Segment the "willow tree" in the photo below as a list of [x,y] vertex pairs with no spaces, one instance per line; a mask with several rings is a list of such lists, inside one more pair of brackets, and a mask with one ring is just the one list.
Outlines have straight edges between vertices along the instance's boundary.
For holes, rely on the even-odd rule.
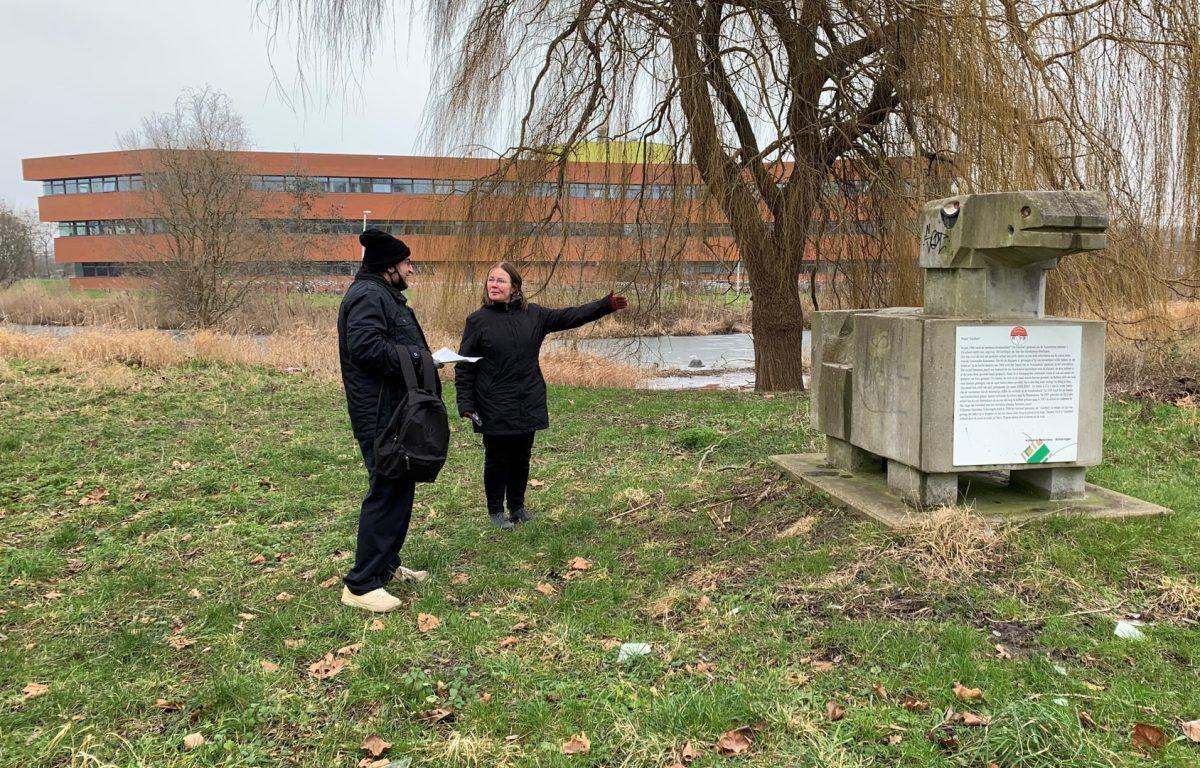
[[[807,255],[826,241],[827,219],[860,221],[863,207],[849,202],[839,178],[866,190],[874,209],[904,212],[923,197],[948,192],[1026,188],[1100,188],[1111,193],[1115,211],[1136,227],[1196,236],[1200,178],[1200,14],[1193,0],[500,0],[441,0],[428,4],[426,17],[434,60],[442,66],[429,119],[432,132],[449,147],[500,138],[504,163],[535,162],[564,168],[579,144],[599,137],[669,143],[696,173],[732,229],[753,295],[753,329],[759,390],[800,389],[803,310],[797,285]],[[294,21],[302,50],[336,70],[377,45],[377,32],[408,8],[390,0],[259,0],[280,29]],[[1115,278],[1175,288],[1193,278],[1177,271],[1170,275]],[[1133,256],[1111,252],[1093,265],[1101,273]],[[901,238],[899,218],[876,226],[893,244]],[[853,265],[860,257],[852,240],[837,257]],[[1149,272],[1149,262],[1131,268]]]

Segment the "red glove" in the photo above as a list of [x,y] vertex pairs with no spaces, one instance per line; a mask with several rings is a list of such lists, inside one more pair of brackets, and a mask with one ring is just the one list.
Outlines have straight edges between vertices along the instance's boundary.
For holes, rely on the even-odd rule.
[[626,297],[610,293],[608,296],[609,305],[611,310],[616,311],[627,308],[628,304]]

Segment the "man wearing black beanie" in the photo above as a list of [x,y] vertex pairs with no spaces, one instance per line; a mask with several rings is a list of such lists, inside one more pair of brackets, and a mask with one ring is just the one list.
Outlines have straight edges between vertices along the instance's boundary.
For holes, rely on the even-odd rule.
[[394,610],[401,602],[383,587],[397,576],[406,581],[425,581],[427,573],[402,567],[399,554],[409,527],[415,492],[414,482],[390,479],[375,471],[374,442],[377,431],[384,425],[405,395],[400,356],[408,355],[420,372],[420,350],[428,351],[428,343],[403,292],[416,274],[405,243],[380,229],[366,229],[359,238],[364,249],[362,265],[339,307],[338,329],[340,365],[354,436],[359,442],[369,480],[369,490],[360,510],[355,563],[344,579],[342,603],[378,613]]

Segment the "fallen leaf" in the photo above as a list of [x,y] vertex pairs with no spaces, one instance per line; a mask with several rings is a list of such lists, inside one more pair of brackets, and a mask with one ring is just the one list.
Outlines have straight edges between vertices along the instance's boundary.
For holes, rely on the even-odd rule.
[[903,742],[903,734],[897,733],[892,733],[887,735],[886,735],[880,739],[880,743],[886,746],[896,746]]
[[529,479],[529,487],[533,489],[538,489],[542,488],[546,485],[543,481],[535,479]]
[[990,724],[990,717],[983,716],[979,716],[969,712],[962,712],[958,722],[967,727],[984,727]]
[[259,553],[248,561],[248,564],[253,565],[264,563],[266,559],[265,555]]
[[362,648],[364,644],[362,642],[358,642],[337,649],[336,653],[340,656],[348,656],[352,655]]
[[752,730],[748,725],[721,734],[716,744],[716,751],[720,754],[726,756],[732,756],[744,754],[750,750],[753,739]]
[[199,733],[192,733],[185,736],[183,740],[183,748],[188,751],[196,749],[204,745],[205,743],[205,738]]
[[825,713],[828,720],[833,721],[839,721],[845,717],[846,711],[843,706],[833,701],[828,701],[825,708]]
[[482,614],[477,611],[472,611],[467,614],[466,621],[470,621],[480,617]]
[[49,689],[46,685],[38,683],[29,683],[23,688],[24,698],[26,700],[48,693]]
[[689,741],[684,743],[679,752],[680,761],[684,763],[689,763],[698,758],[700,754],[698,749]]
[[280,593],[275,596],[275,601],[286,602],[295,599],[294,595],[285,591]]
[[91,489],[85,496],[79,499],[78,506],[88,506],[98,504],[109,495],[108,491],[102,487],[96,486]]
[[881,683],[877,683],[872,686],[873,693],[882,699],[888,699],[888,693],[885,687]]
[[981,699],[983,695],[981,689],[967,687],[956,681],[955,681],[952,689],[956,697],[962,700],[972,700]]
[[283,642],[286,647],[292,649],[296,649],[304,647],[306,643],[306,639],[285,639]]
[[451,576],[450,583],[453,585],[464,585],[468,583],[470,579],[468,574],[464,573],[456,573]]
[[560,752],[565,755],[585,754],[589,753],[591,744],[585,733],[580,733],[572,737],[561,746]]
[[55,590],[46,592],[43,596],[43,598],[49,600],[55,600],[61,597],[63,593]]
[[257,615],[250,613],[237,613],[238,618],[244,621],[249,621],[257,619]]
[[132,495],[131,500],[135,503],[140,503],[145,501],[149,498],[150,494],[148,491],[142,491]]
[[393,766],[393,761],[389,758],[384,757],[384,758],[373,759],[369,757],[363,757],[357,764],[357,768],[389,768],[389,766]]
[[180,539],[181,542],[186,543],[191,541],[193,537],[191,533],[183,535]]
[[1086,728],[1093,729],[1098,728],[1096,722],[1088,712],[1084,710],[1080,710],[1078,715],[1081,725]]
[[175,635],[167,638],[167,642],[174,650],[181,650],[194,644],[194,641],[181,635]]
[[1083,685],[1090,690],[1099,692],[1106,690],[1106,686],[1097,684],[1084,680]]
[[179,711],[183,708],[183,704],[178,702],[173,702],[159,697],[155,702],[154,707],[164,712],[174,712]]
[[684,665],[684,669],[690,673],[705,674],[710,674],[716,671],[716,665],[705,661],[700,661],[695,664],[688,664]]
[[332,653],[327,653],[323,658],[311,664],[308,668],[310,675],[319,680],[330,678],[340,673],[345,668],[348,663],[348,659],[341,657],[335,658]]
[[486,703],[492,701],[492,696],[489,692],[484,692],[479,695],[479,701]]
[[330,559],[335,562],[346,560],[352,557],[352,552],[344,550],[340,550],[330,554]]
[[1200,742],[1200,720],[1195,720],[1180,723],[1180,729],[1187,740],[1191,742]]
[[332,587],[337,584],[340,580],[340,578],[336,576],[331,576],[331,577],[323,581],[319,584],[319,588],[326,589]]
[[994,648],[996,652],[996,656],[998,659],[1007,660],[1012,658],[1010,653],[1007,650],[1002,644],[995,644]]
[[361,745],[361,749],[374,758],[378,758],[388,749],[393,745],[377,735],[373,734],[365,737]]
[[367,627],[368,631],[381,631],[385,628],[385,624],[381,620],[375,619]]
[[514,636],[506,636],[500,640],[498,644],[500,648],[507,648],[512,646],[518,643],[518,638]]
[[547,596],[555,595],[556,590],[550,583],[540,583],[535,587],[536,591]]
[[1161,749],[1167,742],[1167,737],[1164,731],[1152,725],[1138,723],[1133,726],[1132,737],[1132,742],[1135,749],[1144,752]]
[[696,603],[695,608],[698,611],[704,611],[710,609],[711,601],[708,595],[702,595]]
[[425,633],[429,632],[441,626],[441,620],[435,615],[424,613],[419,613],[417,620],[417,627],[420,632]]
[[576,557],[568,563],[568,567],[572,570],[579,571],[583,571],[591,568],[591,563],[586,559],[582,557]]
[[899,702],[900,706],[911,711],[924,711],[928,710],[930,706],[928,702],[922,701],[911,695],[903,695]]
[[430,725],[445,721],[452,721],[454,718],[454,709],[451,707],[438,707],[418,714],[418,718]]
[[198,599],[202,597],[202,593],[197,589],[194,588],[188,591],[188,596],[194,599]]
[[832,670],[835,666],[835,662],[827,661],[815,660],[811,662],[811,668],[816,672],[824,672]]
[[270,672],[274,672],[279,669],[279,665],[269,661],[263,660],[259,662],[261,668],[265,671]]

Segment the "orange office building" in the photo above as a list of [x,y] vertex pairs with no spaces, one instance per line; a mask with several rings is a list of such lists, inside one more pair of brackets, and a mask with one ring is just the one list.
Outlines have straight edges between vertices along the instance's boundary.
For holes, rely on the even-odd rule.
[[[259,196],[261,218],[282,217],[287,192],[299,178],[317,192],[303,215],[312,245],[305,250],[306,270],[316,286],[336,290],[357,270],[361,252],[356,237],[364,223],[393,232],[410,246],[423,274],[437,279],[449,261],[487,264],[506,252],[502,240],[521,228],[511,220],[489,221],[480,217],[480,189],[497,198],[514,195],[515,182],[493,181],[481,187],[479,180],[493,177],[499,167],[494,159],[263,152],[235,153]],[[562,279],[584,279],[612,264],[646,262],[648,240],[672,240],[682,275],[709,280],[731,279],[740,274],[731,231],[704,196],[702,184],[672,181],[683,167],[666,163],[572,162],[560,195],[558,184],[549,181],[519,186],[526,216],[538,242],[526,244],[518,259],[535,273],[552,265]],[[44,184],[38,208],[41,220],[58,224],[54,258],[64,267],[74,288],[110,288],[131,284],[140,249],[131,247],[131,238],[166,236],[146,233],[143,174],[151,155],[144,149],[25,159],[24,178]],[[465,232],[471,232],[469,251],[463,248]]]
[[[468,196],[479,191],[479,180],[497,172],[496,161],[465,158],[247,152],[238,154],[253,186],[262,191],[262,217],[281,216],[286,192],[299,174],[319,191],[303,213],[316,234],[306,256],[311,263],[310,275],[327,277],[326,286],[337,286],[357,270],[361,252],[356,237],[364,223],[393,232],[410,246],[424,274],[437,276],[446,260],[463,260],[462,234],[474,232],[469,259],[487,264],[504,250],[498,238],[515,230],[510,221],[493,222],[494,232],[469,209]],[[24,178],[44,184],[38,207],[41,220],[58,224],[54,255],[78,288],[106,288],[130,284],[131,263],[141,258],[129,239],[156,236],[133,224],[144,196],[142,172],[150,158],[144,151],[125,151],[24,159]],[[647,207],[678,195],[680,187],[647,178],[659,166],[574,162],[559,207],[569,207],[569,223],[539,228],[540,247],[530,249],[526,264],[536,269],[538,259],[554,258],[561,275],[591,273],[603,262],[618,258],[655,223],[646,220]],[[689,254],[690,272],[724,276],[737,268],[728,258],[732,239],[720,224],[703,228],[706,245]],[[549,183],[521,189],[534,196],[528,207],[531,220],[548,213],[558,186]],[[502,196],[508,192],[503,182],[492,184],[490,194]]]

